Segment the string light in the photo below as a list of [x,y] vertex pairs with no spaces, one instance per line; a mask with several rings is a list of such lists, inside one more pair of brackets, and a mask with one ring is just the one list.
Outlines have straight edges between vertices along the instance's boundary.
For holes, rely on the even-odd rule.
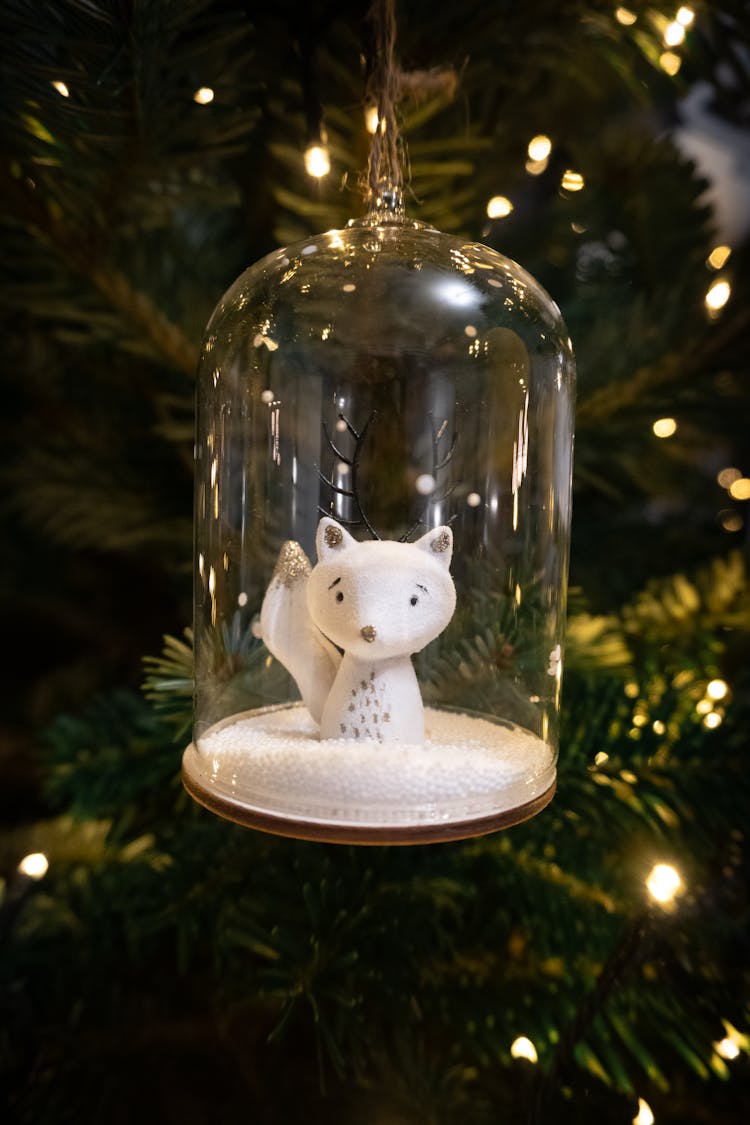
[[725,306],[731,294],[731,288],[730,283],[726,280],[718,280],[711,285],[707,292],[704,300],[707,308],[712,311],[717,311]]
[[549,137],[545,135],[537,135],[529,142],[527,151],[530,159],[535,162],[543,161],[550,156],[552,148],[552,143]]
[[672,902],[682,885],[681,877],[675,868],[668,864],[660,863],[653,866],[646,880],[646,887],[653,900],[665,905]]
[[696,705],[696,712],[700,715],[707,715],[712,709],[712,703],[707,699],[701,699]]
[[304,156],[305,169],[310,176],[316,178],[321,178],[327,175],[330,171],[330,160],[328,150],[326,147],[320,144],[310,144],[306,150]]
[[664,34],[664,44],[669,47],[674,47],[682,44],[685,38],[685,29],[683,25],[677,21],[673,21],[667,25]]
[[722,488],[729,489],[731,485],[742,477],[740,470],[734,467],[726,467],[719,472],[717,476],[717,481]]
[[564,173],[561,182],[562,188],[573,193],[581,190],[584,186],[584,179],[582,174],[568,168]]
[[595,756],[594,760],[594,764],[598,767],[602,765],[608,761],[609,757],[608,753],[604,751],[599,751]]
[[201,105],[206,105],[211,103],[214,99],[214,90],[209,87],[201,87],[194,92],[193,99],[195,102]]
[[711,700],[718,701],[725,698],[729,689],[727,683],[721,679],[714,679],[707,684],[706,693]]
[[538,175],[545,171],[549,164],[548,157],[540,160],[527,160],[525,163],[525,170],[532,175]]
[[695,16],[694,10],[686,6],[681,6],[676,15],[676,21],[685,27],[689,27],[693,23]]
[[706,714],[703,720],[703,725],[708,729],[712,730],[717,728],[722,722],[722,716],[713,710]]
[[707,265],[711,268],[717,270],[721,269],[727,262],[732,252],[729,246],[723,244],[714,248],[709,255],[707,259]]
[[750,478],[741,477],[732,482],[728,490],[733,499],[738,500],[746,500],[750,499]]
[[494,219],[506,217],[513,211],[513,203],[506,196],[494,196],[487,203],[486,211],[489,218]]
[[637,15],[631,11],[623,7],[618,7],[615,12],[615,18],[622,26],[631,26],[637,21]]
[[538,1062],[538,1057],[536,1049],[532,1041],[523,1035],[515,1039],[510,1048],[510,1053],[513,1058],[523,1058],[533,1063]]
[[632,1125],[654,1125],[655,1119],[652,1111],[649,1105],[644,1099],[639,1097],[638,1102],[638,1113],[632,1120]]
[[18,865],[18,869],[20,873],[35,880],[39,880],[45,876],[48,870],[49,864],[45,853],[30,853],[23,858]]
[[663,70],[671,77],[675,76],[679,71],[682,64],[681,58],[675,53],[671,51],[667,51],[660,54],[659,63]]
[[655,421],[652,426],[653,433],[659,438],[665,439],[674,435],[677,430],[677,423],[675,419],[670,417],[665,417]]
[[51,84],[56,91],[63,97],[68,98],[69,96],[69,89],[65,83],[61,81],[53,81]]

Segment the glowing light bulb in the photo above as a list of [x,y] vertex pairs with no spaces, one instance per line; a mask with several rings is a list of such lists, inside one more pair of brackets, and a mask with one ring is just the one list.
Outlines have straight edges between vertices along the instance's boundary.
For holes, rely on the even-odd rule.
[[703,720],[703,725],[708,729],[712,730],[717,728],[722,723],[722,716],[718,713],[712,710],[706,714]]
[[663,70],[671,77],[675,76],[679,71],[682,64],[681,58],[675,53],[671,51],[666,51],[661,54],[659,58],[659,63]]
[[727,262],[732,252],[729,246],[723,244],[714,248],[709,255],[707,259],[707,265],[711,268],[717,270],[721,269]]
[[45,853],[30,853],[23,858],[18,865],[19,872],[34,880],[38,880],[44,877],[48,870],[49,864]]
[[750,478],[742,477],[733,481],[728,490],[733,499],[740,500],[746,500],[750,499]]
[[210,104],[214,99],[214,90],[209,87],[201,87],[194,92],[193,99],[197,104],[204,105]]
[[706,690],[707,696],[711,699],[717,701],[726,697],[729,689],[726,682],[720,679],[714,679],[708,683]]
[[681,877],[674,867],[668,864],[658,863],[652,868],[646,880],[646,886],[649,893],[654,900],[663,904],[670,903],[675,897],[682,885]]
[[649,1105],[644,1099],[639,1097],[638,1102],[638,1113],[632,1120],[632,1125],[654,1125],[655,1119],[652,1111]]
[[670,417],[665,417],[655,421],[652,426],[653,433],[658,437],[663,439],[668,438],[674,435],[677,429],[677,423],[675,419]]
[[506,217],[513,211],[513,204],[507,197],[501,196],[494,196],[487,203],[486,211],[489,218],[494,219]]
[[572,192],[576,192],[582,190],[584,186],[584,179],[582,174],[568,168],[564,173],[561,182],[561,187],[566,190]]
[[686,6],[681,6],[676,15],[676,21],[685,27],[689,27],[693,23],[695,16],[694,10]]
[[615,18],[622,26],[631,26],[637,21],[637,15],[631,11],[623,7],[618,7],[615,12]]
[[56,91],[63,97],[68,98],[69,96],[69,89],[65,83],[61,81],[53,81],[51,84]]
[[664,42],[667,47],[674,47],[680,45],[685,40],[685,28],[679,21],[673,21],[667,25],[664,34]]
[[515,1039],[510,1048],[510,1053],[513,1058],[523,1058],[533,1063],[538,1062],[538,1057],[536,1049],[532,1041],[523,1035]]
[[529,142],[527,151],[529,158],[533,161],[543,161],[550,156],[552,148],[552,143],[549,137],[545,135],[537,135]]
[[327,175],[330,171],[330,160],[328,151],[325,146],[318,144],[312,144],[306,149],[304,157],[305,168],[309,176],[316,178],[321,178]]
[[725,280],[718,280],[712,284],[707,292],[704,300],[707,308],[713,311],[717,311],[725,306],[731,294],[731,287],[729,282]]

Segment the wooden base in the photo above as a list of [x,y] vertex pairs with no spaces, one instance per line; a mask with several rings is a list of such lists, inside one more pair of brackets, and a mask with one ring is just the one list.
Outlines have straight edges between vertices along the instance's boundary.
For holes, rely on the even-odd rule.
[[186,790],[192,798],[215,814],[241,825],[275,835],[319,842],[364,845],[409,845],[455,841],[485,835],[526,821],[542,810],[554,797],[556,780],[540,795],[522,805],[486,816],[445,823],[434,823],[410,825],[377,825],[311,821],[264,812],[216,792],[205,784],[188,768],[183,760],[182,782]]

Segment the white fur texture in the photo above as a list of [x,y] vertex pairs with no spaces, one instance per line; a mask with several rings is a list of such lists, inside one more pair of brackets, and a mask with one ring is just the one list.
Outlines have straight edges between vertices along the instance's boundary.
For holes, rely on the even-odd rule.
[[[424,742],[424,719],[421,695],[410,658],[441,633],[455,612],[456,594],[449,570],[453,537],[448,527],[435,528],[413,544],[385,541],[358,542],[334,520],[324,516],[317,531],[318,563],[309,574],[301,572],[296,554],[294,582],[284,575],[284,551],[301,551],[297,544],[284,545],[275,577],[268,589],[261,613],[261,626],[266,644],[295,677],[309,711],[320,723],[322,738],[418,743]],[[331,654],[335,651],[329,640],[345,652],[337,668]]]

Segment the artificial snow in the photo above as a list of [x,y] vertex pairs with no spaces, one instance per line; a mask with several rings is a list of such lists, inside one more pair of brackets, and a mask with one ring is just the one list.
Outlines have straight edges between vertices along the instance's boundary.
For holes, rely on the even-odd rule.
[[344,739],[320,740],[318,726],[300,704],[245,713],[210,728],[200,737],[190,772],[198,766],[205,785],[250,808],[271,813],[346,824],[403,825],[417,823],[443,823],[498,813],[518,807],[542,794],[554,780],[554,757],[548,745],[539,737],[510,723],[498,723],[460,713],[425,709],[425,745]]

